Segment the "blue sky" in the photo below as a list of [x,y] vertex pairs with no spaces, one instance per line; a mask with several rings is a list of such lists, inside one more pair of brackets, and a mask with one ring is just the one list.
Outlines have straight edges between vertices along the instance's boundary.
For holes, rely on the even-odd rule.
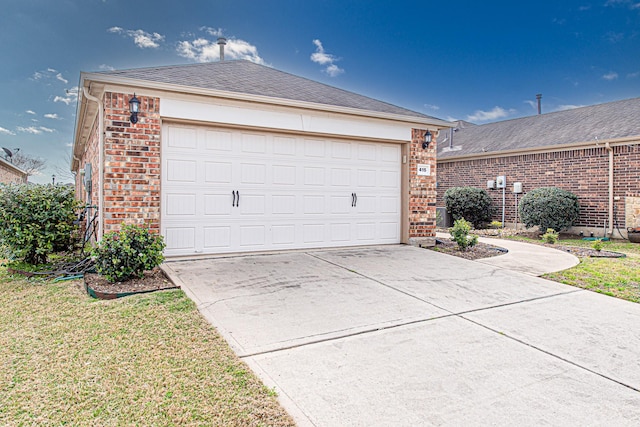
[[30,181],[50,183],[52,173],[67,182],[72,179],[67,170],[73,136],[79,71],[94,71],[217,60],[216,38],[221,34],[229,40],[225,59],[243,58],[444,119],[464,119],[478,124],[536,114],[535,95],[542,92],[542,109],[546,112],[640,96],[640,0],[439,1],[229,0],[134,0],[4,0],[0,20],[0,147],[19,148],[26,154],[47,159],[47,169]]

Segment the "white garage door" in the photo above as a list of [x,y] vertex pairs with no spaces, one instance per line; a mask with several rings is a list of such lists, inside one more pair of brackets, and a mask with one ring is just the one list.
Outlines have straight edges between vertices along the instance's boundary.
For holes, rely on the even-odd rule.
[[369,143],[193,126],[165,125],[163,131],[162,162],[162,231],[167,243],[166,256],[207,253],[220,253],[398,243],[401,237],[401,147],[397,144]]

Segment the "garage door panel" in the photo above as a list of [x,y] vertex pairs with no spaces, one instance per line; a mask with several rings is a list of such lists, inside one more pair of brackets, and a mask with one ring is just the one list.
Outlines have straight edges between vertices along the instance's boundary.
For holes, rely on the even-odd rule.
[[290,186],[296,184],[296,166],[288,165],[272,165],[272,183],[275,185],[285,185]]
[[233,176],[232,173],[232,168],[233,166],[231,162],[204,162],[204,166],[205,174],[204,180],[206,183],[223,184],[231,184]]
[[246,247],[250,246],[258,248],[263,248],[265,244],[265,240],[266,232],[264,225],[248,225],[244,226],[240,226],[240,247]]
[[166,194],[165,200],[166,206],[166,212],[168,216],[196,216],[196,194],[186,194]]
[[177,255],[345,246],[361,244],[396,243],[400,242],[401,188],[401,149],[399,145],[304,137],[193,126],[168,124],[163,132],[162,209],[162,230],[167,242],[166,256]]
[[241,184],[266,184],[266,167],[264,164],[256,163],[241,163],[240,166]]
[[196,181],[197,162],[192,160],[167,160],[166,166],[167,174],[167,180],[177,182],[191,182],[195,183]]
[[222,152],[227,152],[227,153],[232,151],[232,133],[228,131],[205,130],[205,149],[208,150]]
[[203,229],[203,247],[206,249],[225,249],[231,247],[231,226],[205,226]]
[[232,211],[233,197],[231,194],[225,193],[227,194],[205,194],[202,196],[204,203],[204,216],[230,216]]
[[168,251],[181,250],[188,250],[192,253],[195,248],[196,227],[168,227],[165,231],[166,248]]

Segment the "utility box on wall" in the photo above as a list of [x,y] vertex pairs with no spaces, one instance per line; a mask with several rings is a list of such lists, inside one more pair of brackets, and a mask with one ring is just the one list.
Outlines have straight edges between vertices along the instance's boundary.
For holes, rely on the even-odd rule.
[[519,194],[523,192],[522,182],[517,182],[513,184],[513,193]]
[[448,228],[453,226],[453,220],[451,214],[447,212],[446,207],[436,207],[436,226],[440,228]]
[[498,176],[496,179],[496,188],[506,188],[506,176]]

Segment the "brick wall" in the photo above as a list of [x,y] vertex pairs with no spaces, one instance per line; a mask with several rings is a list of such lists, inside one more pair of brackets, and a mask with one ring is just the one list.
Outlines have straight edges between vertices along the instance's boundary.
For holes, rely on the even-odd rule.
[[9,183],[16,184],[27,183],[27,175],[19,173],[11,167],[4,164],[4,163],[0,162],[0,183],[4,183],[9,184]]
[[104,208],[104,231],[118,230],[122,222],[144,224],[150,225],[151,229],[160,232],[160,170],[161,122],[159,112],[160,98],[138,96],[141,103],[138,123],[134,124],[130,123],[129,102],[131,95],[107,92],[104,96],[105,118],[105,139]]
[[[427,149],[422,149],[422,143],[426,130],[412,129],[412,139],[409,151],[409,222],[409,242],[413,243],[425,238],[435,237],[436,205],[436,135],[433,135],[432,141]],[[430,167],[430,176],[418,176],[418,164],[424,164]]]
[[[507,181],[506,196],[505,223],[515,223],[516,201],[513,191],[513,182],[522,182],[524,192],[518,196],[518,201],[528,191],[540,187],[555,186],[572,192],[578,196],[581,209],[580,217],[576,227],[602,228],[608,219],[608,190],[609,156],[607,150],[602,146],[593,148],[533,154],[516,155],[507,157],[448,162],[444,161],[438,163],[438,177],[437,206],[444,206],[443,195],[447,189],[456,186],[472,186],[485,189],[487,180],[493,180],[500,175],[506,175]],[[640,145],[636,144],[614,147],[614,195],[621,198],[615,202],[615,220],[621,229],[625,227],[625,197],[640,197],[640,183],[638,174],[640,170]],[[502,189],[487,190],[493,199],[495,209],[494,220],[501,220],[502,204]]]

